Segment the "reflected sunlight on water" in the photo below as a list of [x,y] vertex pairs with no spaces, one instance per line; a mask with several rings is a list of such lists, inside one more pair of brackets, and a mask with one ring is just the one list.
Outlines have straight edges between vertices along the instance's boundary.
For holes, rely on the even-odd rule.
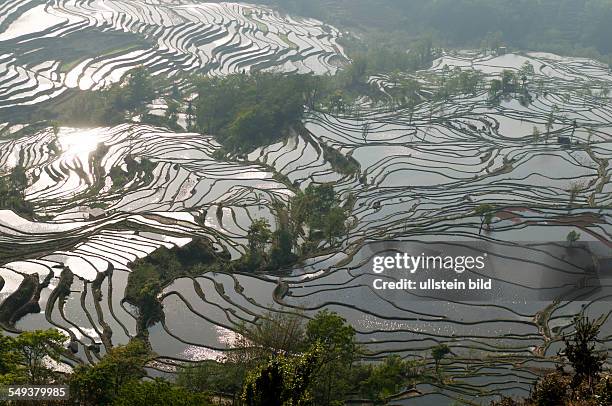
[[89,157],[89,154],[95,150],[101,141],[100,133],[99,129],[83,129],[61,128],[58,135],[58,139],[61,148],[67,157],[74,158],[79,158],[81,162],[86,163]]

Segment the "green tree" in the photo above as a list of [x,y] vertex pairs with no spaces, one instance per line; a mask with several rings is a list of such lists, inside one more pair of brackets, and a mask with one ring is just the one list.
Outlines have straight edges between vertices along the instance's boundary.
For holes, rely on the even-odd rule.
[[174,100],[169,100],[167,105],[167,109],[165,113],[165,118],[167,123],[171,129],[179,129],[178,123],[179,103]]
[[233,356],[219,362],[211,360],[204,361],[193,364],[189,363],[184,365],[177,370],[177,384],[195,392],[225,393],[234,395],[234,403],[241,394],[243,384],[248,368],[253,366],[253,364],[245,362],[238,357]]
[[297,406],[309,404],[310,396],[309,387],[316,374],[320,364],[321,348],[315,346],[301,355],[277,355],[264,364],[256,368],[249,373],[246,379],[243,391],[242,400],[249,406]]
[[480,218],[481,222],[479,230],[479,235],[481,234],[483,229],[485,225],[489,228],[492,222],[494,213],[496,209],[494,205],[488,204],[482,204],[476,207],[475,212]]
[[352,63],[346,67],[342,74],[345,82],[345,86],[349,88],[357,85],[361,83],[365,78],[368,67],[368,58],[364,55],[356,55],[353,59]]
[[526,61],[522,66],[519,72],[520,75],[525,77],[530,78],[535,74],[535,70],[533,64],[530,63],[532,62]]
[[303,197],[302,206],[300,209],[305,211],[305,221],[313,228],[322,229],[325,225],[326,218],[331,209],[336,203],[335,193],[332,184],[324,184],[318,185],[310,184],[306,189]]
[[163,313],[161,305],[157,299],[157,295],[161,292],[161,284],[157,281],[151,281],[144,284],[144,286],[140,289],[136,303],[141,312],[139,317],[143,330],[158,321],[159,321]]
[[389,397],[398,393],[406,386],[408,372],[409,368],[407,362],[403,361],[398,355],[393,355],[385,358],[383,362],[370,367],[369,371],[369,376],[363,382],[359,383],[360,393],[368,399],[383,404]]
[[439,344],[434,347],[433,347],[431,351],[432,357],[434,360],[436,368],[436,373],[439,374],[439,368],[441,360],[447,355],[451,352],[449,347],[445,344]]
[[173,82],[171,89],[171,94],[170,92],[171,97],[175,100],[178,100],[182,98],[182,93],[177,83],[175,82]]
[[555,119],[555,114],[554,116],[555,108],[553,107],[548,116],[547,121],[545,125],[546,133],[546,141],[547,143],[549,139],[554,125]]
[[52,121],[54,122],[51,122],[52,130],[53,133],[55,138],[57,138],[60,132],[60,128],[58,123],[56,121]]
[[204,394],[192,392],[183,387],[175,385],[160,379],[156,379],[152,381],[130,381],[123,385],[114,399],[112,403],[115,406],[153,406],[157,405],[170,406],[207,406],[212,405],[208,396]]
[[77,366],[70,378],[70,393],[81,405],[110,405],[119,393],[124,384],[141,378],[145,375],[144,366],[149,356],[147,348],[141,340],[133,339],[127,345],[114,347],[96,364],[89,366]]
[[581,234],[577,232],[574,230],[573,230],[569,232],[566,237],[566,240],[570,247],[572,246],[581,238]]
[[538,127],[534,126],[533,129],[532,136],[535,142],[537,142],[541,139],[540,138],[541,135],[539,130]]
[[288,265],[295,261],[296,256],[293,252],[294,239],[292,233],[287,225],[280,225],[280,228],[278,229],[272,234],[273,246],[270,254],[272,266],[276,268]]
[[572,182],[568,191],[569,193],[569,199],[570,203],[573,203],[584,188],[583,184],[579,182]]
[[129,110],[142,110],[145,104],[150,102],[154,99],[156,94],[152,79],[145,67],[141,66],[131,71],[128,77],[127,86],[124,90],[125,98],[125,107]]
[[321,88],[317,81],[306,75],[283,75],[259,72],[251,75],[232,75],[222,78],[205,78],[197,80],[195,84],[198,91],[198,97],[195,102],[196,123],[200,131],[213,134],[224,147],[233,152],[247,152],[255,148],[286,136],[292,128],[300,125],[304,110],[304,104],[313,103],[312,99]]
[[239,343],[243,349],[251,353],[247,358],[265,358],[273,354],[299,353],[305,348],[304,341],[304,316],[298,313],[287,313],[270,311],[266,313],[255,323],[241,328],[241,334],[246,340],[246,342]]
[[574,334],[564,336],[565,349],[564,354],[574,369],[574,376],[572,380],[572,385],[575,389],[584,382],[588,382],[588,388],[593,389],[593,383],[597,381],[602,370],[604,362],[607,358],[607,354],[603,351],[598,351],[595,346],[603,319],[592,321],[587,317],[583,315],[579,315],[574,318]]
[[568,404],[566,402],[571,398],[570,377],[561,371],[557,371],[540,378],[535,384],[529,399],[530,405],[537,406],[541,406],[558,405],[560,406]]
[[326,217],[324,228],[325,233],[330,244],[333,244],[335,237],[343,235],[346,231],[346,215],[345,210],[338,206],[334,206],[336,207],[331,208],[329,212]]
[[279,355],[284,355],[290,357],[299,355],[308,349],[304,343],[304,317],[298,313],[271,312],[262,315],[255,323],[244,324],[238,328],[239,334],[229,350],[221,360],[216,361],[205,361],[192,365],[187,365],[179,370],[178,383],[193,391],[200,391],[221,392],[234,395],[236,401],[242,394],[242,389],[247,373],[268,362],[268,360]]
[[502,90],[504,94],[512,93],[516,91],[517,82],[517,78],[515,73],[511,70],[503,70],[502,74],[501,85]]
[[0,208],[10,209],[17,213],[22,214],[33,215],[33,207],[31,203],[26,200],[26,194],[25,192],[28,186],[28,179],[26,169],[23,164],[24,159],[23,154],[20,153],[19,162],[7,176],[0,177]]
[[361,130],[363,142],[366,143],[367,141],[368,134],[370,133],[370,123],[368,122],[364,122],[362,125],[362,130]]
[[342,90],[336,90],[335,93],[329,96],[327,104],[328,104],[330,112],[337,114],[345,111],[344,94]]
[[234,149],[239,150],[254,146],[265,144],[270,134],[276,131],[274,127],[274,113],[264,106],[253,106],[242,111],[235,117],[228,129],[228,136],[225,143]]
[[318,343],[321,347],[321,366],[313,384],[313,396],[316,404],[330,404],[343,400],[346,394],[354,385],[350,378],[352,365],[356,358],[357,346],[355,339],[355,330],[342,317],[335,313],[324,310],[316,315],[306,326],[306,345],[313,346]]
[[20,373],[20,365],[19,363],[21,358],[16,348],[15,341],[12,337],[2,335],[0,331],[0,385],[5,385],[21,383],[23,380],[23,374]]
[[503,90],[503,86],[502,81],[497,79],[493,79],[490,83],[489,88],[489,98],[492,99],[496,98],[499,93],[499,92]]
[[14,167],[9,176],[10,182],[11,187],[23,198],[25,197],[25,191],[28,185],[28,180],[25,167],[22,164],[20,159],[20,163]]
[[270,242],[272,235],[268,221],[264,218],[260,219],[254,220],[249,229],[247,234],[248,246],[248,261],[251,266],[258,267],[264,262],[266,250],[267,246]]
[[28,331],[21,333],[18,337],[14,339],[14,345],[19,358],[19,363],[22,364],[25,370],[26,380],[29,384],[38,385],[46,384],[54,382],[57,378],[57,374],[49,367],[48,363],[50,360],[59,361],[64,343],[68,339],[65,335],[53,329],[43,330]]
[[332,184],[322,184],[320,185],[310,184],[303,193],[297,193],[290,202],[290,212],[293,229],[303,234],[303,226],[308,225],[308,234],[306,240],[301,247],[301,255],[306,254],[316,247],[321,240],[327,238],[330,243],[333,243],[333,238],[341,235],[346,232],[346,222],[347,216],[346,211],[340,205]]

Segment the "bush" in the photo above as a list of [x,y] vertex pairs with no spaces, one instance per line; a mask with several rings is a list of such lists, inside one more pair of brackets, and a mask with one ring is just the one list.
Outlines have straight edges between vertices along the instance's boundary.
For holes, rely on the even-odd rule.
[[257,73],[252,75],[235,74],[222,78],[204,78],[197,82],[198,97],[195,103],[197,128],[202,132],[213,134],[225,148],[237,152],[247,152],[258,146],[271,143],[287,134],[290,128],[300,124],[307,98],[315,81],[310,75],[283,75],[267,73]]

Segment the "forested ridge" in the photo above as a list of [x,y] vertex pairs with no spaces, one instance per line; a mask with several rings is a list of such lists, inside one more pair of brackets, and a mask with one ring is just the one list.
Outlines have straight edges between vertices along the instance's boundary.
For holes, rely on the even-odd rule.
[[440,46],[461,47],[477,47],[488,41],[498,41],[515,48],[599,57],[609,60],[612,53],[612,1],[608,0],[395,0],[314,0],[310,1],[292,0],[262,0],[261,2],[279,7],[288,12],[317,18],[347,28],[358,29],[371,34],[383,37],[392,35],[414,37],[431,35]]

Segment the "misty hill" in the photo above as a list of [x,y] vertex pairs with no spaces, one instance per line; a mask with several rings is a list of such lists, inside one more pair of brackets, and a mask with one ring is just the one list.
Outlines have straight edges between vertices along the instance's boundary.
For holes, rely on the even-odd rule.
[[375,30],[396,31],[413,36],[430,34],[442,44],[449,46],[479,46],[483,40],[498,38],[512,47],[597,56],[601,55],[609,57],[612,52],[612,1],[608,0],[399,0],[312,0],[307,2],[299,0],[262,0],[263,3],[279,6],[289,12],[314,17],[343,26],[370,31]]

